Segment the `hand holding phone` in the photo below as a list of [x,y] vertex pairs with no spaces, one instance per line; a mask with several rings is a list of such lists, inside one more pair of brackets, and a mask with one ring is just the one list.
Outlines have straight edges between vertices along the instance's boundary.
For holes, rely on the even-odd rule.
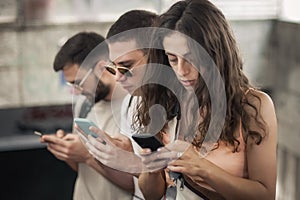
[[136,134],[132,135],[132,138],[143,148],[147,148],[151,149],[152,152],[157,150],[159,148],[164,146],[164,144],[155,136],[151,134],[147,133],[142,133],[144,134]]
[[[95,123],[90,120],[82,118],[75,118],[74,121],[78,126],[78,127],[80,130],[80,132],[86,136],[90,135],[94,137],[94,138],[98,138],[98,135],[89,129],[92,126],[97,127],[98,129],[98,127]],[[106,144],[106,142],[104,141],[101,143]]]
[[98,136],[98,135],[90,130],[89,131],[89,127],[93,126],[96,127],[98,126],[96,125],[91,121],[87,119],[83,118],[74,118],[74,121],[78,126],[81,131],[81,133],[85,134],[86,136],[89,135],[94,136],[92,137],[97,138]]

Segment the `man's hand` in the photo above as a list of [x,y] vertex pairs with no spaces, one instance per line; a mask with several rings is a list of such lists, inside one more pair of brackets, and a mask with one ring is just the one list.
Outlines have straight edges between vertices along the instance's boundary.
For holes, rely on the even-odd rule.
[[140,173],[143,167],[141,160],[138,156],[134,154],[133,149],[130,138],[120,134],[114,137],[109,136],[108,134],[101,130],[95,127],[91,127],[90,130],[97,134],[99,138],[95,138],[89,135],[88,138],[87,143],[85,144],[90,153],[100,162],[105,165],[111,168],[125,172],[132,173]]
[[82,162],[86,162],[91,156],[86,149],[82,143],[78,135],[70,133],[66,134],[62,130],[58,130],[56,134],[48,135],[43,135],[41,138],[41,142],[45,142],[49,144],[47,148],[55,157],[63,161]]

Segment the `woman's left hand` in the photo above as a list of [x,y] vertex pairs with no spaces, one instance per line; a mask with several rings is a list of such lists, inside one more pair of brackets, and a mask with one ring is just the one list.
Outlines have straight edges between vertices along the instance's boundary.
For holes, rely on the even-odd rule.
[[204,157],[200,155],[199,151],[192,145],[191,145],[179,156],[178,154],[178,159],[177,159],[173,161],[168,164],[168,169],[174,172],[184,173],[187,177],[188,176],[192,179],[199,178],[199,175],[203,172],[202,170],[209,167],[209,163]]

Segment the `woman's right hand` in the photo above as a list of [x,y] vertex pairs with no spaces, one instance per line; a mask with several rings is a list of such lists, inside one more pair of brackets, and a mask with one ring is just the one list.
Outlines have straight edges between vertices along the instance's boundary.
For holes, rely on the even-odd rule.
[[176,141],[158,149],[158,150],[153,152],[152,153],[150,149],[144,149],[140,152],[141,158],[142,156],[142,161],[146,168],[145,171],[152,172],[160,170],[166,168],[166,167],[170,162],[175,160],[179,158],[182,154],[191,144],[181,141],[178,140]]

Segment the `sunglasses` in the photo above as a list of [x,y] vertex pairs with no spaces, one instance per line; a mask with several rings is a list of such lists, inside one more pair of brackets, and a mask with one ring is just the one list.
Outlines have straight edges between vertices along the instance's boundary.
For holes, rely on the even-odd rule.
[[117,69],[118,71],[118,72],[127,77],[132,77],[133,75],[133,68],[138,65],[143,59],[146,55],[144,55],[134,64],[135,66],[132,66],[128,68],[129,67],[118,66],[112,62],[109,63],[104,66],[107,71],[114,75],[116,75]]
[[90,74],[91,74],[93,70],[91,67],[79,83],[77,84],[75,80],[72,84],[72,82],[66,82],[67,85],[75,88],[76,90],[83,91],[83,87],[82,86],[87,79]]
[[132,75],[132,69],[126,68],[128,67],[118,66],[111,62],[111,63],[108,64],[104,66],[107,71],[114,75],[116,75],[116,70],[118,70],[121,74],[126,76],[127,77],[132,77],[133,73]]

